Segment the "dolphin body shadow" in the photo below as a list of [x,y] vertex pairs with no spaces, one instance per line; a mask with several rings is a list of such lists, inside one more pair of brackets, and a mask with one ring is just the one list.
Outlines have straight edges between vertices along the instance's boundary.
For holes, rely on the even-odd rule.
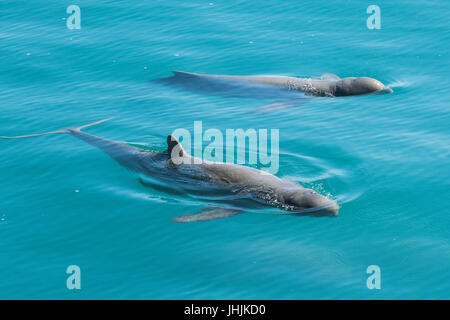
[[187,195],[211,204],[195,214],[182,215],[171,219],[176,222],[182,222],[205,221],[233,216],[250,209],[275,208],[296,215],[325,216],[336,216],[339,208],[336,202],[315,192],[289,180],[281,179],[273,175],[253,168],[235,164],[211,162],[192,157],[183,148],[180,142],[170,134],[167,138],[167,149],[163,151],[153,151],[95,136],[81,131],[82,129],[105,122],[110,119],[106,119],[82,126],[41,133],[22,136],[10,137],[1,136],[0,139],[15,139],[36,137],[53,134],[69,134],[95,147],[100,149],[123,166],[135,172],[148,177],[153,181],[157,182],[153,187],[159,185],[161,190],[170,194]]

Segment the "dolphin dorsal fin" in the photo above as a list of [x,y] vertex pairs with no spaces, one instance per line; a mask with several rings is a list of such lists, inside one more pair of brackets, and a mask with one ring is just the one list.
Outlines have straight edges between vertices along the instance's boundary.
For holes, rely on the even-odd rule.
[[321,77],[322,80],[338,80],[340,79],[339,76],[336,75],[332,73],[324,73]]
[[187,154],[186,153],[178,139],[174,136],[172,135],[168,135],[167,140],[168,149],[167,150],[171,158],[175,156],[180,157],[182,157]]

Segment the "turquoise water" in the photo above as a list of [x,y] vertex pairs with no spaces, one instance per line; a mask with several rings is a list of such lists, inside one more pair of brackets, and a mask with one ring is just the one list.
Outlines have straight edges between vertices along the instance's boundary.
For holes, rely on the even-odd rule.
[[[252,128],[280,129],[279,176],[301,183],[337,200],[342,207],[337,218],[310,218],[251,211],[232,218],[200,223],[180,224],[171,221],[172,216],[199,211],[205,204],[141,186],[135,175],[98,150],[68,135],[54,135],[31,139],[0,141],[0,298],[103,299],[409,299],[450,298],[449,133],[449,4],[445,1],[334,1],[328,5],[319,1],[99,1],[85,0],[75,3],[81,7],[81,30],[69,30],[66,26],[66,5],[58,1],[0,1],[1,12],[0,27],[0,135],[18,135],[64,128],[114,116],[114,120],[85,130],[99,136],[164,150],[166,136],[178,128],[193,129],[194,121],[203,121],[203,129]],[[250,112],[270,100],[231,98],[153,85],[151,80],[172,75],[171,70],[216,74],[314,76],[330,71],[341,76],[370,76],[395,89],[393,94],[340,98],[314,98],[296,108],[269,114],[257,114]],[[66,267],[77,264],[81,270],[81,290],[66,289]],[[381,7],[381,30],[368,30],[366,9],[371,3]],[[366,285],[368,265],[378,265],[381,270],[381,290],[369,290]]]

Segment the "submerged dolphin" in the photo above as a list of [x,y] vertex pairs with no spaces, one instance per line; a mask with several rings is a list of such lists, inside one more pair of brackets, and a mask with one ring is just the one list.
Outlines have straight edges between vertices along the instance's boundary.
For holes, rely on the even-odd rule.
[[367,77],[350,77],[341,79],[336,75],[329,73],[323,74],[319,79],[311,78],[298,78],[294,77],[265,75],[257,76],[213,75],[200,74],[178,71],[173,71],[173,77],[157,79],[158,82],[180,87],[192,91],[213,93],[224,96],[239,97],[246,97],[276,100],[259,109],[258,112],[271,112],[296,106],[302,103],[305,96],[328,97],[354,96],[359,95],[393,93],[392,89],[384,85],[379,81],[375,79]]
[[144,175],[159,183],[164,183],[169,188],[188,195],[199,196],[201,200],[212,202],[218,202],[226,205],[206,207],[198,213],[181,215],[171,220],[178,222],[204,221],[233,216],[242,212],[247,208],[273,207],[285,210],[297,215],[330,216],[336,216],[339,208],[336,202],[298,184],[249,167],[234,164],[210,162],[191,157],[182,147],[180,142],[170,134],[167,139],[168,148],[164,151],[153,151],[102,138],[82,132],[81,129],[105,122],[110,119],[105,119],[87,125],[42,133],[15,137],[0,137],[6,139],[28,138],[52,134],[69,134],[82,140],[102,150],[124,167]]
[[367,77],[349,77],[341,79],[336,75],[329,73],[323,74],[320,79],[310,78],[300,78],[284,76],[273,76],[269,75],[253,76],[212,75],[192,73],[177,71],[173,71],[174,75],[172,78],[182,78],[193,81],[198,80],[206,80],[220,82],[224,83],[229,81],[238,84],[253,84],[267,86],[273,86],[291,91],[299,91],[311,96],[335,97],[361,95],[377,93],[377,94],[392,93],[392,89],[384,85],[379,81],[375,79]]

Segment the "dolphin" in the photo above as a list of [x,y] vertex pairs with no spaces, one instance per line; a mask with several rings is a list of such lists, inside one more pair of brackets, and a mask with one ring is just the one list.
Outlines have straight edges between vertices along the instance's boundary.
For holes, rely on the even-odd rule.
[[392,89],[384,85],[379,81],[375,79],[367,77],[349,77],[341,79],[337,75],[330,73],[323,74],[319,79],[311,78],[300,78],[285,76],[268,75],[252,76],[220,75],[212,75],[193,73],[178,71],[173,71],[174,76],[170,78],[175,78],[193,81],[198,81],[205,80],[214,82],[215,81],[220,83],[231,82],[235,84],[249,84],[265,86],[272,86],[294,92],[302,92],[309,96],[332,97],[351,96],[371,94],[378,94],[393,93]]
[[296,106],[304,102],[305,96],[310,97],[336,97],[393,93],[392,89],[384,85],[379,81],[375,79],[367,77],[354,77],[340,78],[336,75],[331,73],[325,73],[319,78],[301,78],[271,75],[249,76],[223,75],[211,75],[177,71],[172,71],[174,76],[170,77],[157,79],[158,82],[183,88],[190,91],[214,93],[222,96],[241,97],[245,97],[276,100],[256,111],[259,112],[271,112]]
[[1,139],[14,139],[35,137],[53,134],[69,134],[91,145],[100,149],[123,166],[151,180],[147,182],[140,178],[141,184],[153,186],[159,186],[166,190],[171,190],[175,193],[195,197],[210,204],[195,214],[184,214],[171,219],[176,222],[182,222],[205,221],[234,216],[247,210],[272,207],[280,209],[294,215],[325,216],[337,216],[339,208],[337,202],[319,194],[296,183],[250,167],[229,163],[211,162],[190,156],[183,148],[180,142],[172,135],[167,136],[167,149],[163,151],[154,151],[99,137],[83,132],[81,130],[107,121],[109,118],[81,126],[35,134],[11,137],[0,136]]

